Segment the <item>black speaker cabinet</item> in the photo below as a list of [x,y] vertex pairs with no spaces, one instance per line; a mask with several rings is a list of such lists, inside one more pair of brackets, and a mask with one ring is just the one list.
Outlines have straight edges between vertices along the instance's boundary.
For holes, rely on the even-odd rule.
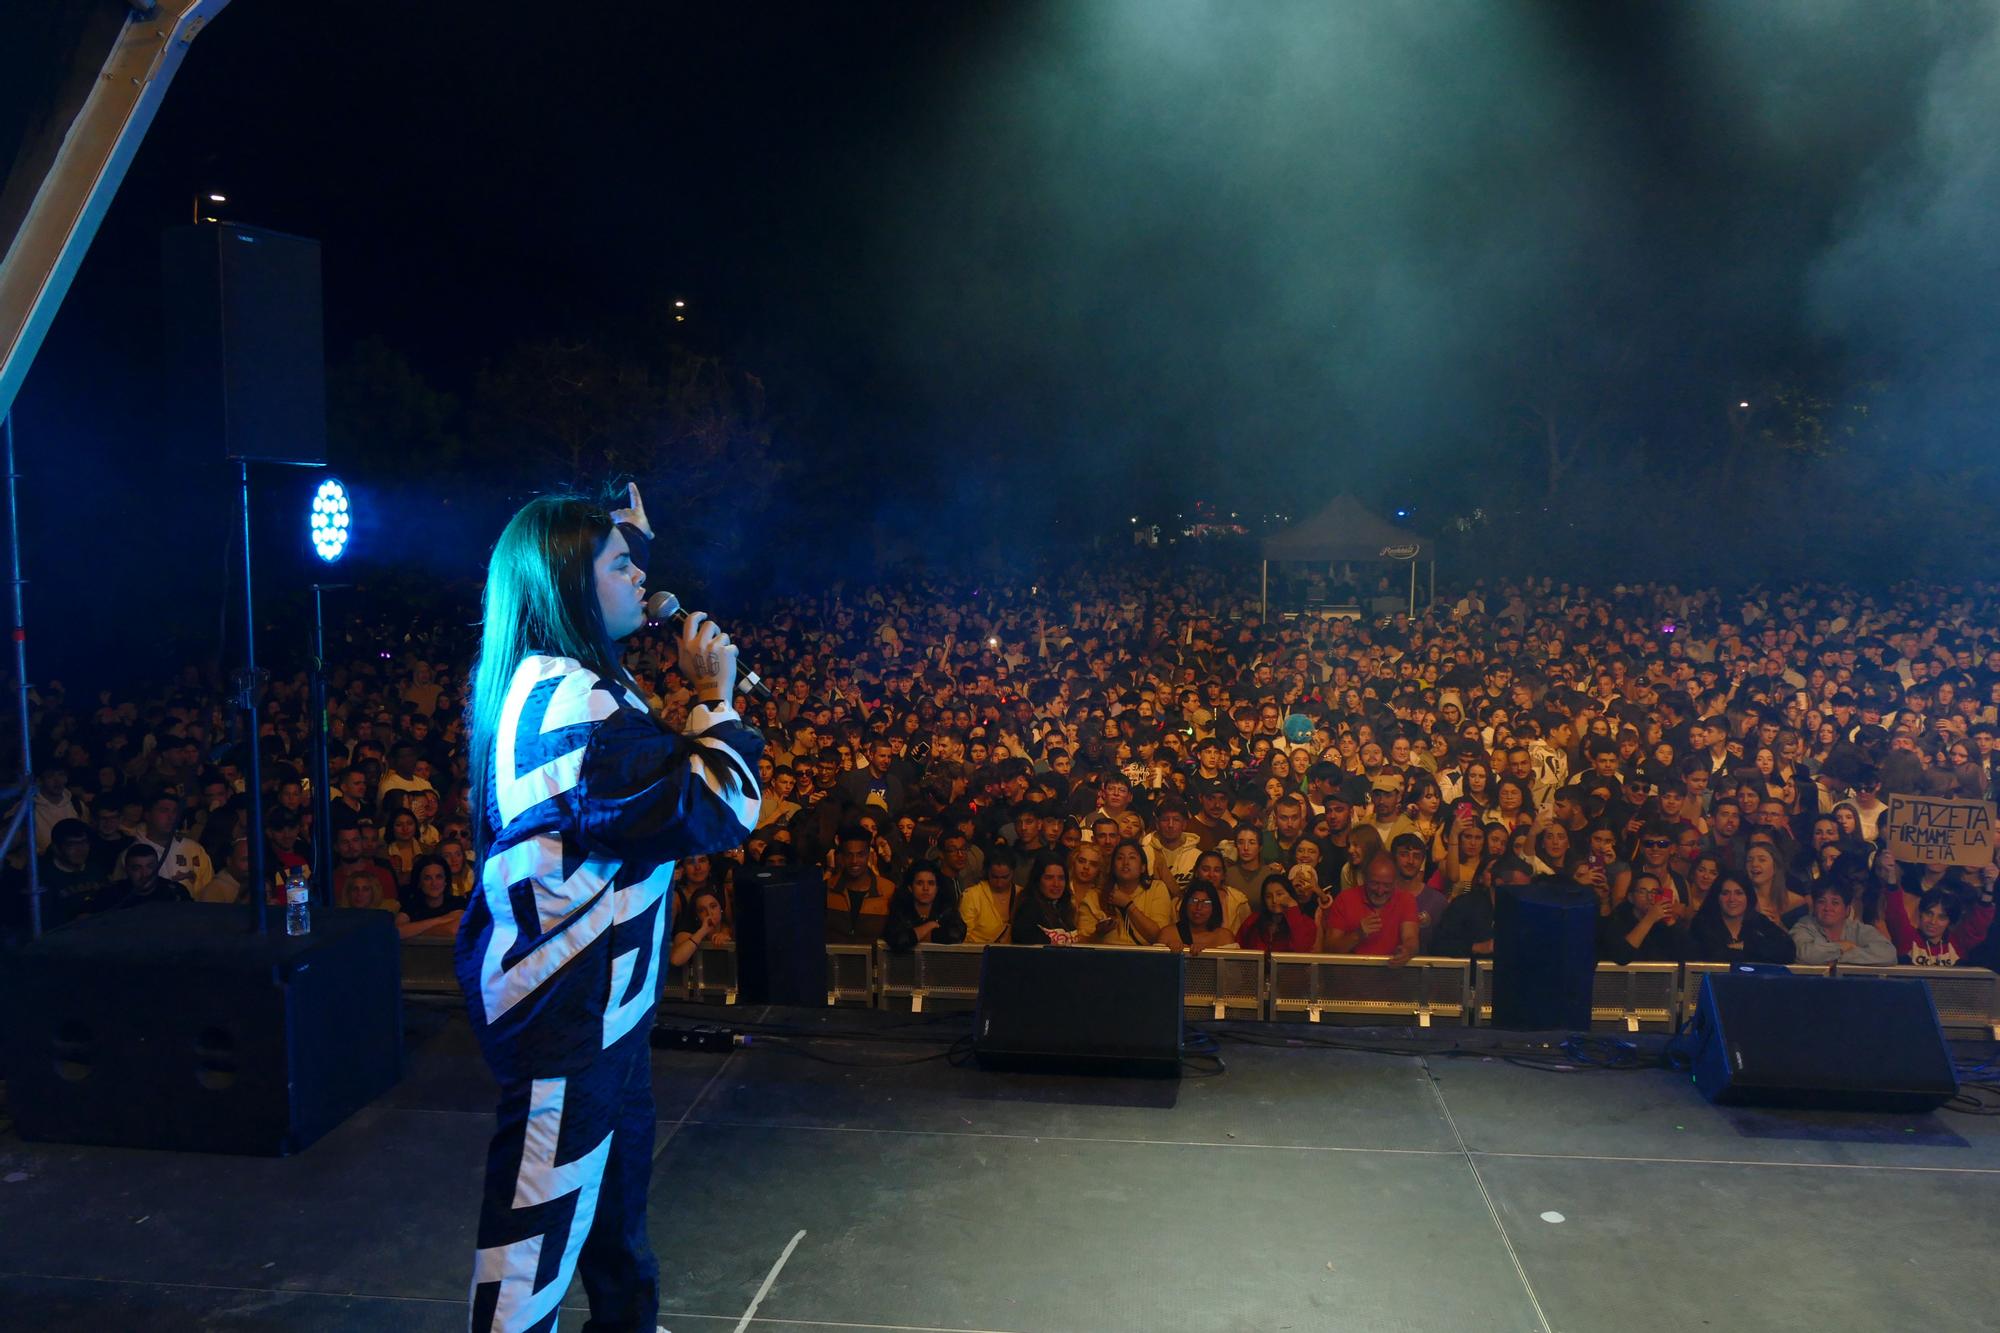
[[1593,892],[1569,881],[1545,876],[1526,886],[1500,889],[1496,894],[1492,994],[1492,1024],[1498,1028],[1585,1031],[1590,1028],[1596,957],[1597,900]]
[[253,934],[247,908],[205,904],[163,904],[89,917],[50,932],[8,961],[5,1071],[15,1127],[25,1139],[260,1155],[297,1153],[393,1085],[401,1077],[400,949],[392,915],[378,910],[314,910],[312,933],[299,937]]
[[1184,954],[1164,950],[991,945],[983,953],[974,1029],[974,1054],[985,1068],[1180,1077],[1183,1034]]
[[825,944],[825,882],[821,874],[807,866],[750,868],[738,877],[734,897],[739,1002],[825,1007],[827,998],[827,966]]
[[223,222],[169,229],[163,244],[167,353],[177,420],[189,439],[220,446],[224,457],[315,465],[326,463],[325,392],[320,253],[318,241]]
[[1723,1104],[1903,1111],[1930,1111],[1958,1093],[1958,1080],[1928,987],[1917,979],[1801,976],[1782,971],[1734,971],[1704,976],[1692,1032],[1694,1082],[1709,1100]]

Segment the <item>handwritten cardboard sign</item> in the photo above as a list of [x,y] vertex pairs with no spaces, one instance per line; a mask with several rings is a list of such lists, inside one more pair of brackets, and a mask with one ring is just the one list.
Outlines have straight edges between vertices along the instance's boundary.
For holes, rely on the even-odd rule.
[[1927,797],[1893,795],[1885,818],[1889,850],[1898,862],[1981,867],[1992,861],[1995,817],[1993,806],[1981,800]]

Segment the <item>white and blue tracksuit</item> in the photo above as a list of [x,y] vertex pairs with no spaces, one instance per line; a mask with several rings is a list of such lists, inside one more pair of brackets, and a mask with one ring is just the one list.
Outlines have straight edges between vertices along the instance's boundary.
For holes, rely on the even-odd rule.
[[755,765],[763,740],[729,709],[694,708],[684,735],[667,731],[631,691],[567,658],[532,655],[514,673],[491,754],[486,756],[485,857],[456,941],[455,966],[482,1051],[501,1083],[498,1125],[489,1153],[473,1280],[471,1327],[479,1333],[538,1333],[555,1328],[557,1309],[580,1263],[593,1314],[587,1330],[653,1330],[658,1273],[645,1234],[645,1199],[652,1158],[654,1115],[648,1038],[664,965],[675,860],[739,846],[755,824],[761,798]]

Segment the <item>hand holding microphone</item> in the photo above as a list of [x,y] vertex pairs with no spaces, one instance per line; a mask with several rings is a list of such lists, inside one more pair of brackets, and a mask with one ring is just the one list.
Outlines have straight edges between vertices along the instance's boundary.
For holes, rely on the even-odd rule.
[[730,639],[705,613],[685,611],[671,592],[656,592],[646,600],[645,609],[648,620],[680,624],[679,665],[701,702],[729,705],[739,690],[761,701],[769,701],[773,695],[754,670],[746,672],[738,681],[738,650]]
[[729,704],[734,698],[738,650],[726,634],[701,612],[691,612],[682,619],[678,658],[682,669],[702,703]]

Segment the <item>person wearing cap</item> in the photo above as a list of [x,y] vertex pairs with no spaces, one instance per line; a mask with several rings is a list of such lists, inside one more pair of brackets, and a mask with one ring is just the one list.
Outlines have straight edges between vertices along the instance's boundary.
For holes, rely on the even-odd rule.
[[[1471,742],[1459,741],[1452,748],[1452,763],[1438,771],[1437,777],[1442,798],[1447,806],[1455,806],[1463,795],[1466,768],[1474,761],[1482,758],[1482,753],[1477,745]],[[1459,727],[1455,721],[1448,729],[1455,733]]]
[[1192,876],[1194,865],[1202,850],[1198,838],[1188,830],[1189,817],[1185,805],[1176,797],[1167,797],[1157,805],[1155,819],[1155,829],[1143,835],[1142,844],[1152,876],[1168,885],[1177,912],[1179,898]]
[[1188,831],[1194,838],[1199,852],[1215,849],[1229,838],[1233,826],[1228,816],[1228,792],[1223,783],[1197,777],[1189,781],[1189,792],[1196,798],[1197,810],[1188,820]]
[[1399,776],[1384,774],[1372,777],[1369,783],[1370,808],[1364,813],[1356,813],[1355,823],[1371,824],[1385,831],[1402,816],[1401,808],[1404,792],[1404,780]]
[[[1366,781],[1349,776],[1327,793],[1323,810],[1312,823],[1313,835],[1330,851],[1338,851],[1351,858],[1352,835],[1355,827],[1355,808],[1357,801],[1366,804]],[[1357,787],[1361,790],[1358,798],[1355,791]]]

